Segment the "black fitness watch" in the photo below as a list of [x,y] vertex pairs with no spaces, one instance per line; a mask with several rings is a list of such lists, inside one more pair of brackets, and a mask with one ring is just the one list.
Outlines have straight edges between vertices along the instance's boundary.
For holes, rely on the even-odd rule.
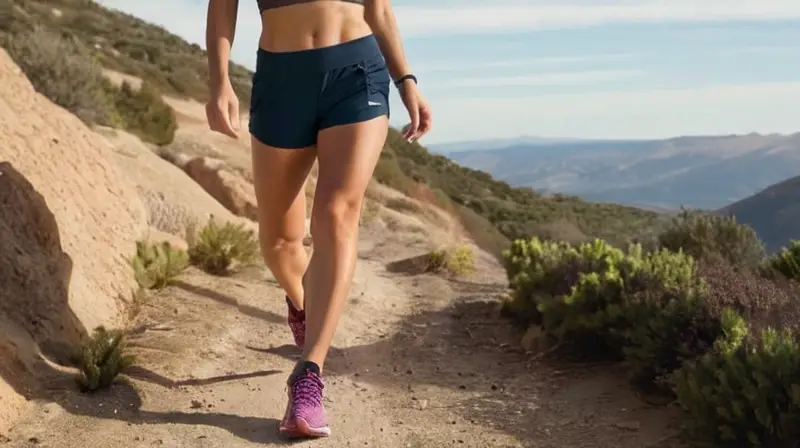
[[395,86],[399,89],[402,84],[407,80],[411,80],[416,84],[418,84],[418,81],[415,75],[411,74],[407,74],[403,76],[394,81]]

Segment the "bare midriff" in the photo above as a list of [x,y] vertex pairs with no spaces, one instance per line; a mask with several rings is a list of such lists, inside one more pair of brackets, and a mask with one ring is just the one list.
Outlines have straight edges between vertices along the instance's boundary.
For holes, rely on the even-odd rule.
[[332,46],[366,36],[372,32],[364,17],[364,6],[353,3],[323,0],[264,10],[261,14],[262,30],[259,45],[265,50],[273,52],[281,52],[298,51]]

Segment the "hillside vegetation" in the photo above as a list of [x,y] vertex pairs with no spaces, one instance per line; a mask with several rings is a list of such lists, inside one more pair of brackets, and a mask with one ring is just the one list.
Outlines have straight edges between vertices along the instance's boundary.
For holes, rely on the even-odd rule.
[[800,317],[797,282],[800,278],[800,243],[794,241],[790,247],[767,259],[762,246],[752,229],[729,218],[710,215],[695,215],[683,212],[669,230],[660,236],[657,249],[649,251],[636,244],[623,251],[599,240],[578,245],[534,239],[518,239],[505,254],[508,277],[514,292],[505,309],[517,320],[543,334],[538,344],[541,348],[551,345],[581,359],[626,360],[632,383],[643,390],[663,394],[675,400],[685,411],[687,433],[694,442],[708,442],[711,447],[795,447],[800,441]]
[[391,130],[375,176],[381,182],[403,191],[408,195],[430,200],[456,213],[481,246],[495,253],[505,247],[508,239],[536,236],[546,239],[564,240],[577,243],[594,238],[603,238],[612,244],[623,246],[632,241],[650,242],[668,221],[668,217],[650,211],[613,204],[588,202],[576,197],[564,195],[544,196],[529,188],[514,188],[484,172],[463,167],[443,156],[432,154],[419,144],[406,142],[398,132]]
[[[155,89],[170,95],[204,101],[207,96],[206,82],[208,71],[204,50],[197,45],[190,43],[158,26],[143,21],[130,15],[103,7],[91,0],[4,0],[0,6],[0,33],[17,34],[36,25],[66,37],[73,38],[91,50],[97,60],[103,67],[139,77]],[[250,92],[251,72],[239,65],[233,63],[229,66],[232,85],[242,100],[242,107],[246,106]]]

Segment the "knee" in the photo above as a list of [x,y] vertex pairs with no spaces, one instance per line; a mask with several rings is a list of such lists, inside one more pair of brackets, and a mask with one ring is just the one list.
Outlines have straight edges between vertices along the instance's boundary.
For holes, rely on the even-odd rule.
[[285,254],[290,254],[304,250],[303,244],[303,240],[305,236],[305,230],[292,232],[281,232],[270,229],[265,226],[260,226],[259,233],[259,238],[263,256],[268,259]]
[[347,240],[353,237],[358,227],[359,216],[362,202],[360,198],[353,198],[339,197],[328,200],[320,201],[315,201],[315,209],[312,215],[310,232],[315,241]]

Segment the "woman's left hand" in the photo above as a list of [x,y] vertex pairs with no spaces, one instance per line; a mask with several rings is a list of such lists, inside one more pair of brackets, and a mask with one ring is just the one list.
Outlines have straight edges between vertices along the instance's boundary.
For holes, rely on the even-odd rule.
[[432,124],[432,114],[429,106],[419,90],[416,83],[411,80],[407,80],[400,86],[399,93],[401,98],[409,114],[411,123],[404,128],[403,133],[404,138],[410,142],[414,142],[418,140],[430,131]]

